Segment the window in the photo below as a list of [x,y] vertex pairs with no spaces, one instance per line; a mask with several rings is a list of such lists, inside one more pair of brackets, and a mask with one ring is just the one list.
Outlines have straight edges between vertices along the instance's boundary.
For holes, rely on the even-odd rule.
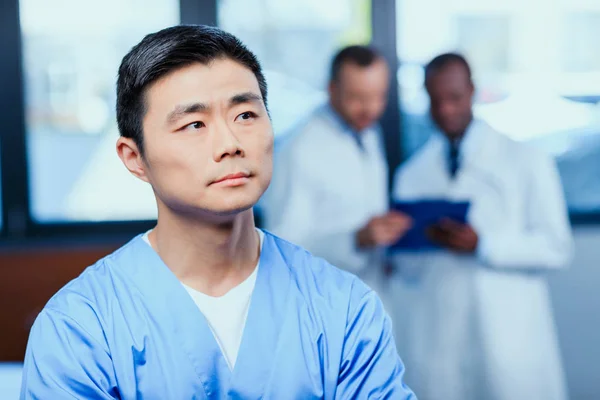
[[[517,140],[532,142],[556,157],[569,207],[573,213],[600,212],[600,106],[600,49],[594,43],[600,31],[600,3],[562,0],[548,3],[541,0],[522,2],[514,0],[501,2],[470,0],[459,2],[449,2],[442,0],[397,0],[397,24],[399,68],[398,72],[405,155],[409,156],[422,146],[435,129],[428,116],[428,100],[423,87],[423,66],[436,55],[448,51],[460,51],[470,60],[477,89],[475,114],[500,131]],[[430,13],[431,8],[438,11],[434,14]]]
[[280,137],[289,132],[314,108],[325,101],[327,97],[325,92],[331,58],[340,47],[350,44],[367,44],[371,37],[370,9],[371,5],[370,0],[228,0],[219,0],[218,5],[218,16],[219,26],[239,37],[257,56],[261,62],[269,85],[268,101],[274,127],[275,135]]
[[563,43],[562,57],[563,67],[566,72],[579,72],[583,73],[600,71],[600,50],[597,45],[597,39],[600,35],[600,11],[590,12],[577,11],[564,14],[564,19],[565,39]]
[[115,117],[115,88],[117,69],[125,53],[147,33],[179,23],[179,0],[58,0],[50,2],[43,0],[20,0],[20,11],[22,36],[28,160],[30,176],[31,217],[37,222],[94,221],[149,219],[155,217],[156,208],[150,187],[130,176],[124,169],[113,148],[118,135]]

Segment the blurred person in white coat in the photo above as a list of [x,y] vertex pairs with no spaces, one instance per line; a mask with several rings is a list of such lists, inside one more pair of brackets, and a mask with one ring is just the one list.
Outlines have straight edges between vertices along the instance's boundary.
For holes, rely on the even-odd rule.
[[401,254],[396,257],[398,273],[408,279],[400,280],[397,290],[407,295],[409,303],[406,328],[398,340],[412,375],[406,378],[421,400],[565,400],[567,393],[545,271],[561,268],[568,263],[572,249],[572,237],[559,176],[551,158],[523,143],[516,142],[497,132],[484,122],[474,119],[472,111],[474,88],[468,63],[461,55],[449,53],[437,57],[426,66],[425,83],[431,102],[431,116],[440,131],[396,173],[393,197],[398,201],[428,199],[468,200],[471,204],[465,225],[448,219],[430,228],[429,235],[443,250],[416,254]]
[[283,238],[294,242],[341,268],[356,274],[379,294],[389,312],[391,307],[385,287],[386,273],[384,262],[384,248],[399,239],[411,223],[403,214],[389,211],[388,171],[380,129],[377,123],[386,106],[389,83],[389,71],[386,61],[373,49],[366,46],[349,46],[339,51],[332,61],[328,91],[329,101],[314,111],[301,126],[276,153],[272,183],[263,200],[261,209],[264,227]]

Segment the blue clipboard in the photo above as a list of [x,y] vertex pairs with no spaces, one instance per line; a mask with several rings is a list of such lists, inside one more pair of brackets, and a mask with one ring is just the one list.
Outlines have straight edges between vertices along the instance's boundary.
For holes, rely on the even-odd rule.
[[392,204],[392,209],[410,216],[413,220],[413,224],[411,228],[398,242],[391,246],[390,250],[393,252],[404,251],[412,251],[435,250],[441,248],[436,244],[431,242],[427,236],[426,231],[430,226],[437,223],[443,219],[448,218],[461,223],[467,223],[467,215],[470,207],[470,203],[465,201],[431,200],[421,200],[419,201],[397,202]]

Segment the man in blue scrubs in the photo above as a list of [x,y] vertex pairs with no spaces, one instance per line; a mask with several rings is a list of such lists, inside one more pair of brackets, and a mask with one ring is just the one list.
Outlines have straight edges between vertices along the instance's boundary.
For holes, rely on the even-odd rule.
[[117,83],[118,155],[130,172],[153,187],[159,211],[156,228],[139,236],[114,253],[96,263],[57,293],[40,313],[31,331],[24,367],[22,398],[134,399],[221,399],[378,398],[415,399],[402,380],[404,369],[395,348],[390,321],[375,293],[353,276],[335,268],[294,245],[255,228],[252,208],[269,184],[272,170],[273,133],[266,105],[267,86],[257,58],[233,36],[215,28],[200,26],[177,26],[147,36],[123,58]]

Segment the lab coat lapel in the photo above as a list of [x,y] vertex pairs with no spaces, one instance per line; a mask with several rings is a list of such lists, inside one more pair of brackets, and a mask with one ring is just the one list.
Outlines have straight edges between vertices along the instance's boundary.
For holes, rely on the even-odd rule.
[[496,157],[496,152],[497,148],[496,137],[491,127],[483,121],[478,120],[474,120],[471,124],[461,146],[461,157],[463,160],[466,168],[476,169],[480,171],[488,172],[490,165],[494,165]]
[[265,233],[256,285],[252,296],[248,315],[233,375],[232,385],[228,394],[230,398],[258,399],[262,397],[273,372],[277,367],[276,362],[276,356],[278,349],[279,334],[284,323],[286,315],[290,315],[290,307],[289,296],[291,281],[290,273],[286,262],[272,235]]
[[483,121],[476,121],[472,135],[472,140],[465,155],[465,173],[455,190],[456,197],[469,199],[471,203],[468,219],[477,231],[489,231],[506,224],[509,214],[507,205],[514,202],[506,197],[508,192],[502,177],[502,172],[511,166],[505,164],[506,160],[498,158],[498,152],[502,153],[502,137]]
[[188,357],[198,377],[202,383],[207,398],[222,398],[231,377],[231,373],[206,319],[180,282],[158,255],[139,235],[131,244],[130,259],[125,265],[142,294],[144,301],[157,325],[164,327],[166,334],[165,340],[171,340],[165,346],[181,346]]
[[434,139],[435,151],[435,168],[441,173],[444,191],[448,197],[462,200],[465,196],[469,197],[474,183],[478,184],[481,180],[486,181],[490,173],[488,170],[490,164],[493,164],[494,155],[492,151],[495,145],[488,133],[490,128],[486,123],[478,120],[473,120],[460,144],[459,165],[459,169],[457,175],[453,178],[450,177],[448,170],[448,157],[450,144],[440,131]]
[[[424,165],[428,165],[426,179],[422,179],[416,189],[415,197],[420,198],[444,198],[448,196],[452,188],[454,181],[450,177],[448,172],[446,155],[447,147],[446,140],[441,133],[430,138],[424,153],[425,160]],[[460,176],[460,170],[457,178]]]

